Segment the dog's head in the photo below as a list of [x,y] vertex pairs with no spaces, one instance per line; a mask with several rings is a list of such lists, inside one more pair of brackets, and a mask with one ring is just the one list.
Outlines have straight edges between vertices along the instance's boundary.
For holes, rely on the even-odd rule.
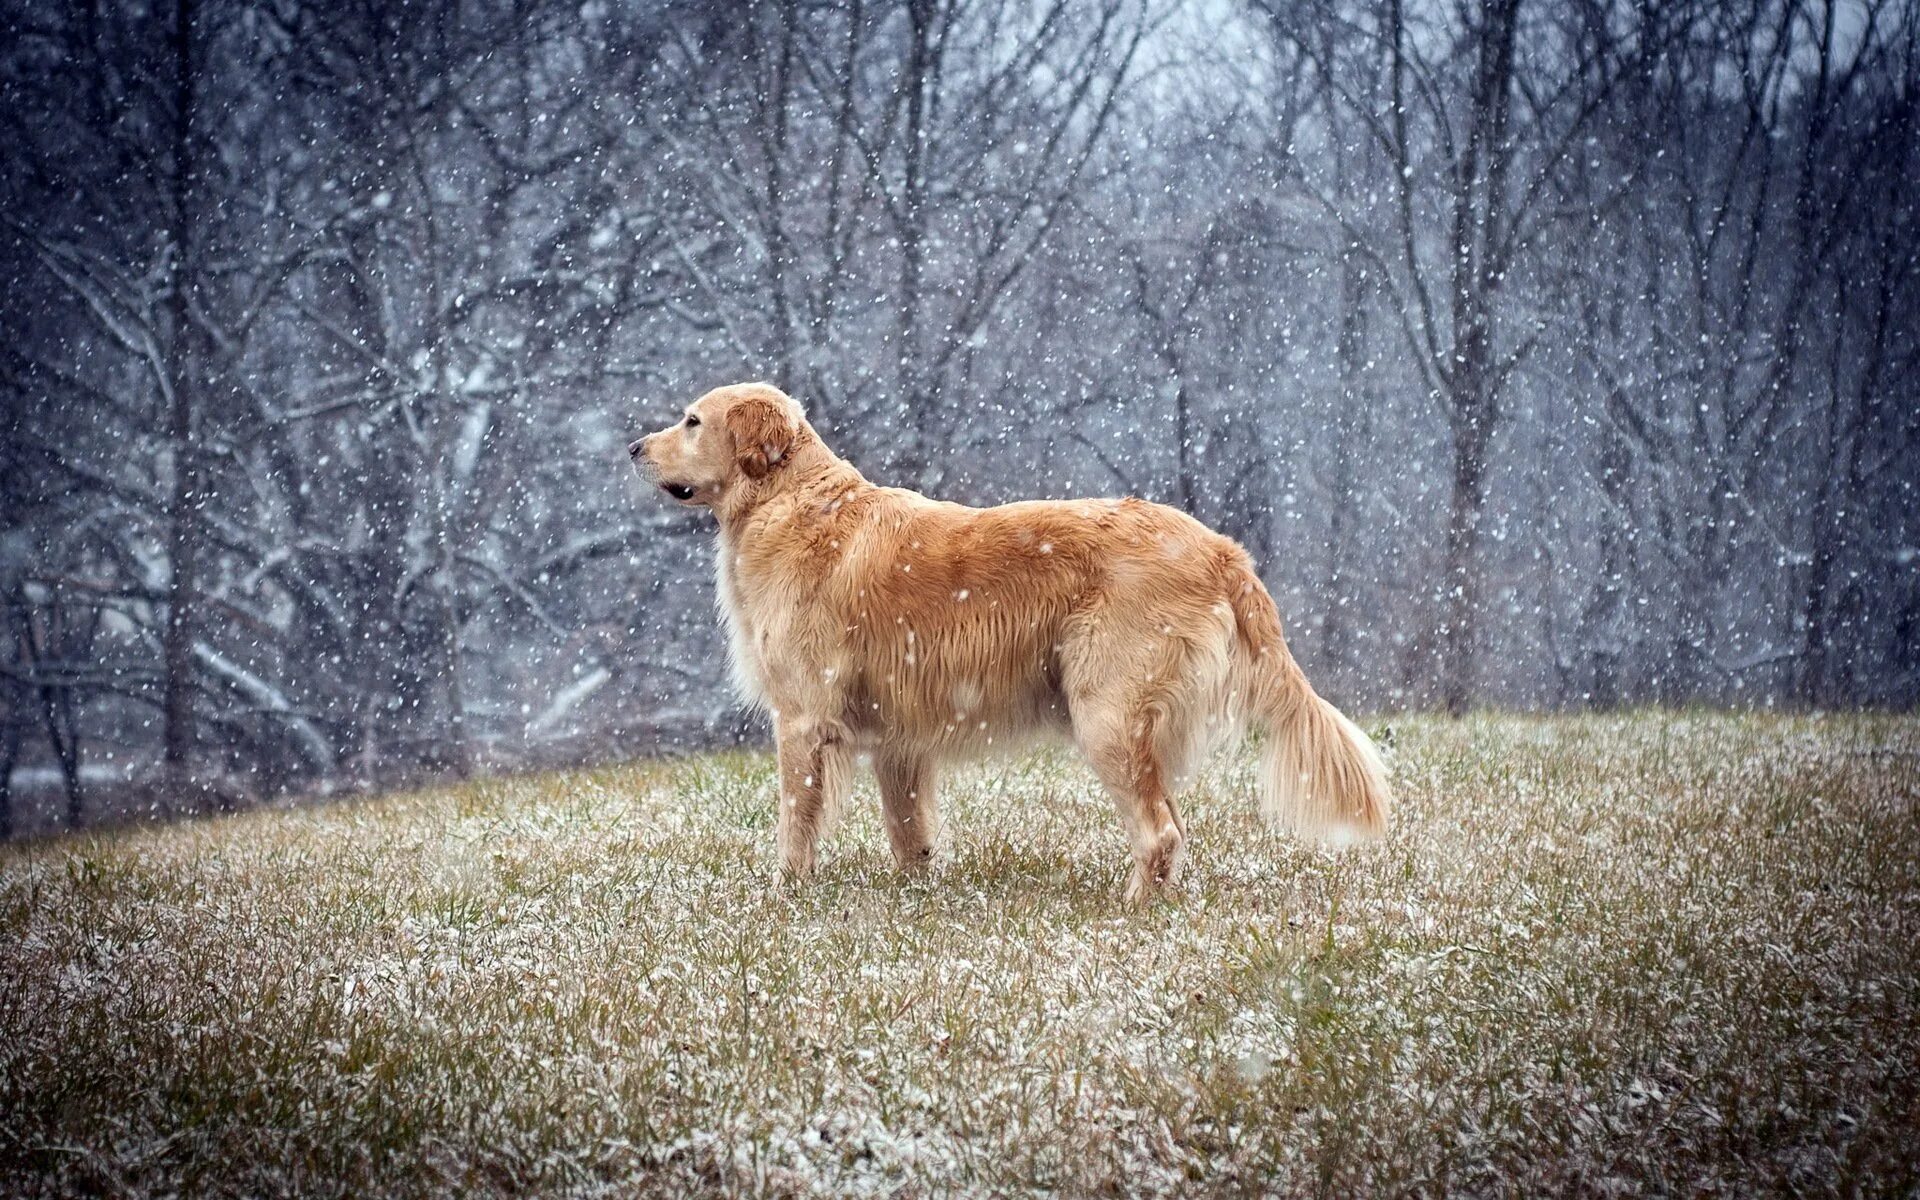
[[787,467],[797,446],[807,437],[807,423],[798,403],[777,388],[765,383],[745,383],[711,390],[688,407],[678,423],[630,443],[629,453],[641,474],[682,504],[714,507],[743,484],[763,482]]

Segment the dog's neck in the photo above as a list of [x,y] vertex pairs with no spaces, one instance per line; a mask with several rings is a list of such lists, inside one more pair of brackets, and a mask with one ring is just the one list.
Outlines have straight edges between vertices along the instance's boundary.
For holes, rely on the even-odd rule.
[[760,479],[740,479],[713,505],[723,541],[737,541],[747,526],[770,502],[782,497],[845,491],[849,487],[872,486],[853,465],[830,450],[811,430],[803,430],[779,462]]

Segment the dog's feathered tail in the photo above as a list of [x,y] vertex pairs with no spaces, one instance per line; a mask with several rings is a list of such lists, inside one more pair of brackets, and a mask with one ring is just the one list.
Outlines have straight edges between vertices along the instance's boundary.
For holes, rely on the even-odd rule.
[[1247,698],[1246,719],[1266,729],[1260,773],[1262,810],[1268,818],[1303,835],[1337,846],[1381,836],[1388,827],[1392,802],[1383,763],[1371,739],[1333,706],[1314,692],[1286,646],[1273,600],[1250,566],[1242,566],[1232,587],[1241,680]]

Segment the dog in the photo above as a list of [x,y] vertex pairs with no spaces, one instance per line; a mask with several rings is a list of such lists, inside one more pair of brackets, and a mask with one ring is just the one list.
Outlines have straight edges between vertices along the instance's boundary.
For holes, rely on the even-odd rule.
[[938,830],[936,787],[941,765],[1052,734],[1071,736],[1114,802],[1132,842],[1127,900],[1142,901],[1177,883],[1187,836],[1177,798],[1206,754],[1248,724],[1266,730],[1260,777],[1264,813],[1293,830],[1339,843],[1384,833],[1392,796],[1378,752],[1363,732],[1311,688],[1286,646],[1275,605],[1243,548],[1178,510],[1136,499],[1039,501],[976,509],[873,483],[824,443],[796,401],[768,383],[723,386],[696,399],[676,424],[630,443],[629,456],[643,477],[681,504],[708,508],[718,521],[717,593],[728,631],[734,679],[744,700],[770,713],[778,749],[778,858],[785,874],[802,879],[814,872],[819,836],[849,790],[856,757],[871,758],[892,853],[903,871],[927,866]]

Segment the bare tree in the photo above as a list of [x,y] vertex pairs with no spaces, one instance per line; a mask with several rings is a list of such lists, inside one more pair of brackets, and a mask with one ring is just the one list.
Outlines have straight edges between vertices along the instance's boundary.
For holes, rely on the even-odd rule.
[[[973,366],[982,334],[1070,208],[1093,155],[1108,132],[1149,21],[1127,4],[1090,6],[1059,0],[1035,12],[1003,0],[920,0],[898,7],[868,7],[857,1],[844,6],[760,9],[729,36],[687,48],[679,69],[689,91],[717,90],[723,99],[688,115],[702,135],[746,153],[696,154],[687,133],[656,123],[708,208],[706,244],[744,246],[753,287],[734,288],[679,239],[695,297],[737,350],[852,429],[883,420],[885,465],[901,480],[934,481],[945,471],[933,451],[950,437],[951,404],[986,402]],[[797,171],[796,162],[824,164],[824,170]],[[853,347],[886,345],[882,357]]]
[[[1591,403],[1601,423],[1594,476],[1611,521],[1602,580],[1636,577],[1666,611],[1641,611],[1635,638],[1657,653],[1658,696],[1671,701],[1713,690],[1750,688],[1755,675],[1794,665],[1793,686],[1807,702],[1823,702],[1832,665],[1861,653],[1862,621],[1828,616],[1859,600],[1835,575],[1843,561],[1862,580],[1898,552],[1897,519],[1876,548],[1863,522],[1835,520],[1840,511],[1890,494],[1884,480],[1912,443],[1884,399],[1889,369],[1913,348],[1911,253],[1897,248],[1908,198],[1892,181],[1912,169],[1912,25],[1889,4],[1863,6],[1858,27],[1841,37],[1839,6],[1788,1],[1767,6],[1696,5],[1662,11],[1685,36],[1618,90],[1614,140],[1587,179],[1572,189],[1590,215],[1592,261],[1563,283],[1561,305],[1596,386]],[[1597,592],[1590,617],[1599,641],[1621,643],[1617,581]],[[1793,592],[1755,597],[1746,588],[1759,566],[1800,572]],[[1621,532],[1632,529],[1652,560],[1628,565]],[[1739,93],[1723,94],[1730,61]]]
[[[1432,627],[1441,702],[1456,714],[1471,703],[1482,587],[1480,548],[1495,437],[1514,375],[1538,344],[1538,328],[1511,294],[1557,220],[1555,181],[1594,119],[1627,54],[1647,54],[1651,47],[1595,36],[1595,25],[1572,15],[1529,10],[1521,0],[1480,0],[1451,9],[1409,12],[1400,0],[1383,0],[1365,25],[1329,5],[1272,8],[1272,29],[1321,76],[1335,118],[1378,145],[1385,177],[1373,188],[1343,194],[1308,171],[1297,180],[1377,274],[1424,386],[1446,419],[1450,449],[1444,546]],[[1377,62],[1385,77],[1377,93],[1354,75],[1355,58]],[[1370,197],[1388,197],[1383,229]]]

